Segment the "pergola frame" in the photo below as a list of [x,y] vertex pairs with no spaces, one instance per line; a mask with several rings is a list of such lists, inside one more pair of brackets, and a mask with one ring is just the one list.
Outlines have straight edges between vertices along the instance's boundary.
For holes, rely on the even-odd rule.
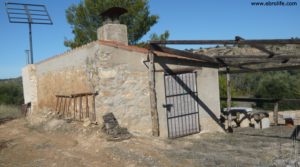
[[[219,68],[219,74],[226,74],[227,82],[227,111],[231,110],[232,97],[231,96],[231,91],[230,74],[236,73],[237,74],[241,73],[260,72],[276,71],[289,70],[293,70],[300,69],[300,54],[289,54],[287,53],[283,54],[279,54],[272,51],[266,49],[265,45],[280,45],[282,46],[290,44],[295,44],[300,45],[300,39],[273,39],[251,40],[246,40],[236,35],[235,40],[177,40],[155,41],[150,41],[150,48],[153,52],[157,51],[175,55],[179,56],[178,61],[188,59],[196,64],[200,67],[207,66],[211,66],[211,68]],[[182,45],[247,45],[251,47],[259,50],[265,54],[263,55],[217,55],[213,57],[206,55],[193,53],[176,49],[166,47],[166,45],[173,45],[171,44]],[[232,121],[231,114],[229,111],[228,118],[228,131],[232,133],[232,128],[231,123]],[[255,65],[264,64],[268,64],[272,62],[272,66],[266,67],[265,66],[261,67],[257,66],[254,68],[248,66]],[[274,117],[278,118],[278,103],[276,103],[274,111]],[[191,65],[185,64],[189,67]],[[151,70],[151,72],[155,72]]]
[[[187,57],[195,59],[200,59],[205,61],[208,63],[218,63],[220,68],[225,67],[222,69],[220,69],[220,73],[226,73],[229,71],[225,68],[230,68],[229,73],[239,73],[256,72],[271,71],[286,70],[299,69],[300,63],[300,54],[284,54],[284,55],[276,53],[265,48],[265,45],[275,45],[300,44],[300,39],[286,39],[250,40],[246,40],[236,35],[235,40],[178,40],[156,41],[150,41],[152,49],[173,54],[178,54]],[[266,55],[217,55],[212,58],[206,55],[201,55],[179,50],[171,48],[164,47],[159,45],[173,45],[171,44],[182,45],[247,45],[262,51]],[[251,68],[246,66],[261,64],[267,64],[269,63],[273,63],[272,67]]]

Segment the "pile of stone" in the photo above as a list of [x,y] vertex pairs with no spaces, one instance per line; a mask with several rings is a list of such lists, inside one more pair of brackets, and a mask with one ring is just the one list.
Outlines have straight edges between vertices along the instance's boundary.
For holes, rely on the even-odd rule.
[[270,127],[270,123],[269,114],[266,112],[256,112],[258,113],[254,113],[251,117],[252,117],[251,122],[253,127],[254,126],[255,129],[265,129]]
[[120,141],[128,139],[132,136],[128,131],[127,128],[123,128],[119,126],[119,124],[117,120],[113,114],[114,113],[108,113],[103,116],[104,123],[102,129],[107,135],[108,135],[107,140],[112,141]]

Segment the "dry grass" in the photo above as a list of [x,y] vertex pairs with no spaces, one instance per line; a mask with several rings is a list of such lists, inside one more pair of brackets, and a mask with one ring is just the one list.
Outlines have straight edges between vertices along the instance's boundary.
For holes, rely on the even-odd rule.
[[3,122],[5,122],[13,119],[20,118],[22,116],[20,107],[19,106],[7,105],[0,105],[0,123]]

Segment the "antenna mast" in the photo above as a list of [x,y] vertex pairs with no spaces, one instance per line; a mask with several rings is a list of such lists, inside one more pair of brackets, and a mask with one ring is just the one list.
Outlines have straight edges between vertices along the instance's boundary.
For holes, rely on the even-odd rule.
[[28,24],[29,26],[29,35],[30,55],[29,64],[33,64],[34,62],[33,55],[32,34],[32,24],[45,24],[52,25],[53,23],[47,10],[45,6],[46,5],[30,4],[16,3],[12,3],[6,2],[5,4],[8,17],[10,23],[21,23]]

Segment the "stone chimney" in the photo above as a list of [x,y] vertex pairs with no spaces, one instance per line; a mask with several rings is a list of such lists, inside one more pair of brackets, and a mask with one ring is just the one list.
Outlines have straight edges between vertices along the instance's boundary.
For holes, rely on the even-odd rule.
[[103,25],[102,27],[98,28],[97,32],[97,36],[98,40],[113,41],[118,42],[123,44],[128,45],[128,41],[127,26],[123,24],[120,24],[119,19],[119,17],[125,13],[127,13],[127,10],[123,8],[116,7],[112,7],[114,8],[111,8],[102,13],[101,15],[104,20]]

